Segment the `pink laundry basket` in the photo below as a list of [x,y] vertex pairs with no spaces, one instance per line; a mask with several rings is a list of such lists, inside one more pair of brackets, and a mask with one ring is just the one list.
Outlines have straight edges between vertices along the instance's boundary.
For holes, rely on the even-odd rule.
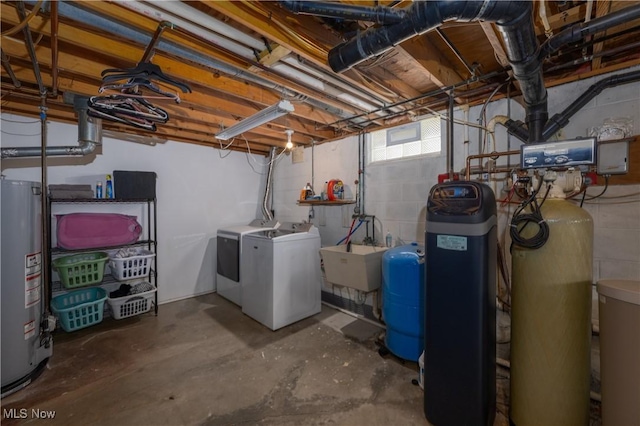
[[81,249],[116,246],[133,243],[137,241],[142,231],[141,225],[137,222],[137,218],[133,216],[111,213],[74,213],[70,214],[57,215],[57,246],[66,249]]

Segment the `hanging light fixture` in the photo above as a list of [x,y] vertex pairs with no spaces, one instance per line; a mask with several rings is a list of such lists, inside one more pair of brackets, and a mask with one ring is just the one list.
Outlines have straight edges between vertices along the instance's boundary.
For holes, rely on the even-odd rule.
[[294,146],[292,142],[291,137],[294,132],[294,130],[290,129],[286,129],[285,132],[287,135],[287,141],[286,146],[285,144],[286,149],[290,150],[293,149]]
[[288,100],[282,100],[276,104],[264,109],[232,126],[223,130],[215,135],[216,138],[224,141],[248,131],[273,120],[285,115],[294,111],[293,105]]

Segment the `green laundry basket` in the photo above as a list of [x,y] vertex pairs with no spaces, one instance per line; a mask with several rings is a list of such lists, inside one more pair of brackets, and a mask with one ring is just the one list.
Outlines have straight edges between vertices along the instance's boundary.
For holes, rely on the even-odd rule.
[[109,257],[108,253],[104,252],[93,252],[78,254],[57,258],[52,261],[53,266],[57,271],[64,287],[68,289],[72,289],[84,286],[101,283],[103,279],[105,267]]

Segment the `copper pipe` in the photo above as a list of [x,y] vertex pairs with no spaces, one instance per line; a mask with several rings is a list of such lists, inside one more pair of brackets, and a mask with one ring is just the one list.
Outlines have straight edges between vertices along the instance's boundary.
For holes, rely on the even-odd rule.
[[520,154],[520,150],[511,150],[509,151],[495,152],[484,154],[469,155],[466,160],[465,176],[465,180],[470,180],[470,164],[472,159],[492,158],[495,159],[499,158],[500,156],[509,155],[515,155]]
[[57,98],[58,90],[58,28],[59,24],[58,7],[58,1],[51,1],[51,36],[52,74],[52,96]]

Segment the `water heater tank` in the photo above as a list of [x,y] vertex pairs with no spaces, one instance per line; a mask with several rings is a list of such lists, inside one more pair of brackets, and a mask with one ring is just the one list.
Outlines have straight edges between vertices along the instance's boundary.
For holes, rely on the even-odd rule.
[[424,348],[424,275],[425,271],[424,248],[415,243],[387,250],[383,256],[382,262],[383,284],[382,301],[383,307],[382,312],[387,328],[385,340],[385,345],[395,355],[401,358],[417,362]]
[[52,345],[47,341],[47,347],[43,346],[40,334],[44,299],[41,280],[41,236],[40,183],[0,179],[1,185],[0,195],[1,201],[1,271],[0,292],[1,314],[1,372],[2,396],[5,396],[29,384],[43,369],[52,352]]
[[[540,249],[529,249],[514,245],[512,252],[512,317],[511,348],[510,421],[517,426],[536,425],[589,425],[590,383],[590,363],[593,237],[593,224],[591,216],[586,211],[563,199],[547,199],[541,209],[542,215],[549,227],[549,239]],[[530,238],[537,230],[535,226],[530,226],[521,233],[523,237]]]

